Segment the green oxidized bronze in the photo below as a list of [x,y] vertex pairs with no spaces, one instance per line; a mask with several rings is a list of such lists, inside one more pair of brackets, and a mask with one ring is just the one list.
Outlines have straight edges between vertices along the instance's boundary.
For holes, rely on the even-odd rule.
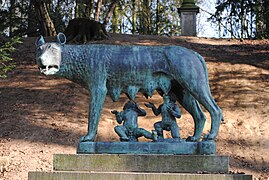
[[123,125],[119,125],[114,128],[116,133],[120,136],[120,140],[123,141],[138,141],[138,138],[143,136],[146,138],[154,140],[154,134],[147,131],[147,130],[138,127],[138,121],[137,123],[138,116],[144,116],[146,115],[146,111],[140,108],[138,104],[136,102],[128,101],[125,105],[123,109],[123,111],[119,112],[115,110],[111,113],[115,114],[117,122],[120,124],[123,122]]
[[[209,133],[203,137],[203,141],[216,139],[221,121],[223,118],[221,110],[214,100],[210,92],[207,69],[205,62],[199,54],[183,47],[175,46],[166,46],[110,45],[100,44],[78,45],[65,45],[66,38],[61,32],[57,37],[59,42],[46,43],[41,35],[38,39],[36,43],[37,48],[36,53],[36,58],[38,66],[41,72],[46,75],[58,75],[66,78],[81,85],[89,91],[89,104],[88,133],[80,140],[83,142],[90,142],[95,140],[99,121],[105,98],[108,93],[113,101],[117,101],[121,93],[125,93],[130,100],[134,100],[137,92],[141,92],[146,96],[152,96],[156,89],[161,95],[167,95],[175,97],[178,102],[191,114],[194,120],[195,128],[193,136],[188,137],[186,141],[199,141],[203,130],[206,118],[199,104],[202,104],[209,112],[211,116],[211,129]],[[179,136],[179,132],[174,134],[174,137]],[[161,126],[163,130],[167,127]],[[171,127],[179,128],[173,125]]]
[[162,120],[155,123],[154,126],[155,130],[157,133],[157,137],[158,141],[164,141],[163,130],[171,131],[172,138],[176,139],[180,141],[180,136],[178,124],[177,125],[176,118],[181,118],[181,112],[179,108],[175,103],[176,99],[169,98],[171,97],[167,95],[165,95],[163,96],[164,102],[165,103],[161,104],[157,109],[153,103],[144,104],[149,108],[152,108],[154,114],[157,116],[160,114],[162,115]]

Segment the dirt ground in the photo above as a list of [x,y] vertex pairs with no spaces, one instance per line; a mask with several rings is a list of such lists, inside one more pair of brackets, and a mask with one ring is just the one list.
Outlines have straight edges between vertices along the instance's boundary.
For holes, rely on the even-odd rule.
[[[27,179],[28,171],[52,171],[52,162],[53,154],[67,153],[76,153],[76,147],[80,136],[85,135],[87,127],[87,91],[75,84],[62,78],[41,76],[35,63],[35,50],[34,43],[36,38],[27,38],[13,55],[14,59],[17,63],[17,68],[9,74],[9,78],[0,80],[0,162],[1,171],[0,179],[14,180]],[[120,35],[113,34],[109,40],[101,41],[97,43],[132,44],[142,44],[146,45],[173,44],[187,47],[200,53],[205,59],[207,63],[212,94],[224,113],[225,122],[221,125],[219,134],[217,138],[217,155],[226,155],[230,157],[230,167],[231,173],[241,173],[252,174],[255,179],[269,179],[269,116],[269,40],[248,40],[244,41],[197,38],[193,37],[167,37]],[[113,129],[118,124],[110,111],[115,109],[120,111],[127,100],[123,94],[117,103],[113,103],[111,99],[107,97],[99,126],[97,141],[119,141]],[[193,133],[193,119],[184,109],[182,117],[178,121],[182,138],[186,138]],[[148,130],[153,130],[153,124],[161,117],[155,117],[151,111],[147,111],[147,119],[143,118],[138,119],[140,126]],[[157,106],[163,101],[157,94],[151,99],[146,99],[139,93],[136,98],[142,108],[149,110],[144,106],[144,102],[154,102]],[[207,120],[204,134],[210,129],[210,116],[206,112]],[[164,135],[169,136],[169,132]]]

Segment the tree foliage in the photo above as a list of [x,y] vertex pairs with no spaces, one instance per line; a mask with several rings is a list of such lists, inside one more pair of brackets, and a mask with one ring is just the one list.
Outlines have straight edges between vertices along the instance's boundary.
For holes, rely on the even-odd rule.
[[219,25],[219,33],[224,33],[218,36],[226,36],[230,35],[230,37],[235,38],[264,38],[268,37],[269,33],[269,23],[268,0],[217,0],[216,12],[210,18],[213,22]]
[[[180,35],[180,29],[179,16],[176,9],[181,6],[182,0],[0,0],[1,4],[0,11],[0,30],[10,37],[17,36],[37,36],[40,34],[47,36],[53,36],[58,32],[63,32],[68,24],[69,21],[75,18],[87,18],[99,21],[105,25],[108,32],[140,34],[171,35]],[[268,0],[217,0],[216,11],[211,18],[212,22],[219,25],[219,29],[220,37],[224,36],[228,36],[236,38],[267,38],[269,33],[269,15]],[[205,0],[199,0],[195,2],[202,2]]]
[[179,35],[179,16],[176,9],[180,6],[181,0],[86,0],[2,0],[0,12],[0,30],[10,36],[37,36],[38,34],[42,34],[46,36],[54,36],[58,32],[63,32],[69,21],[75,18],[87,18],[96,20],[101,22],[107,26],[107,30],[111,32],[125,33],[142,34],[175,35]]
[[10,53],[14,52],[17,49],[13,46],[18,43],[22,43],[21,42],[19,37],[14,37],[10,39],[9,40],[5,38],[5,37],[1,35],[0,52],[0,78],[5,78],[7,77],[6,73],[14,68],[15,68],[16,64],[13,62],[11,56],[10,58]]

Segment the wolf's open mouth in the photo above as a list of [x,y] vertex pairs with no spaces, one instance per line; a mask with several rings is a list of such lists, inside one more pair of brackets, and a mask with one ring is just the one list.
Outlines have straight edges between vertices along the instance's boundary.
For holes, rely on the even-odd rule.
[[56,73],[59,69],[59,66],[57,65],[50,65],[44,66],[46,65],[43,65],[39,66],[39,69],[41,73],[47,75]]

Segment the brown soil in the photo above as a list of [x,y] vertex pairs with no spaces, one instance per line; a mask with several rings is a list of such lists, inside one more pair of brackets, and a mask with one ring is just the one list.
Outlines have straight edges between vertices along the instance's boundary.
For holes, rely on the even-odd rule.
[[[52,171],[52,158],[54,153],[76,153],[76,146],[80,136],[85,135],[87,127],[87,91],[75,84],[65,79],[53,77],[47,77],[40,75],[35,64],[34,45],[35,38],[27,38],[13,55],[14,59],[17,63],[17,68],[9,74],[9,78],[0,80],[0,164],[1,168],[0,179],[7,179],[11,180],[26,179],[28,171]],[[252,174],[255,179],[269,179],[269,127],[269,40],[255,41],[246,41],[211,39],[188,37],[167,37],[145,36],[119,35],[113,34],[110,39],[97,43],[138,44],[151,45],[168,44],[181,45],[199,52],[205,59],[207,63],[212,94],[224,113],[225,123],[221,125],[219,134],[217,138],[217,155],[230,155],[230,168],[232,173],[241,173]],[[107,96],[97,136],[97,141],[119,141],[113,129],[117,124],[114,117],[109,111],[116,109],[120,111],[127,98],[123,95],[116,104]],[[178,120],[182,137],[185,138],[193,133],[193,120],[187,112],[183,110],[183,117]],[[151,111],[148,111],[147,119],[143,118],[139,119],[140,126],[149,130],[153,129],[152,124],[160,118],[153,115]],[[137,100],[145,110],[144,102],[153,102],[158,105],[162,102],[161,98],[156,94],[153,99],[147,100],[139,93]],[[210,115],[206,113],[208,119],[203,133],[207,133],[210,128]]]

